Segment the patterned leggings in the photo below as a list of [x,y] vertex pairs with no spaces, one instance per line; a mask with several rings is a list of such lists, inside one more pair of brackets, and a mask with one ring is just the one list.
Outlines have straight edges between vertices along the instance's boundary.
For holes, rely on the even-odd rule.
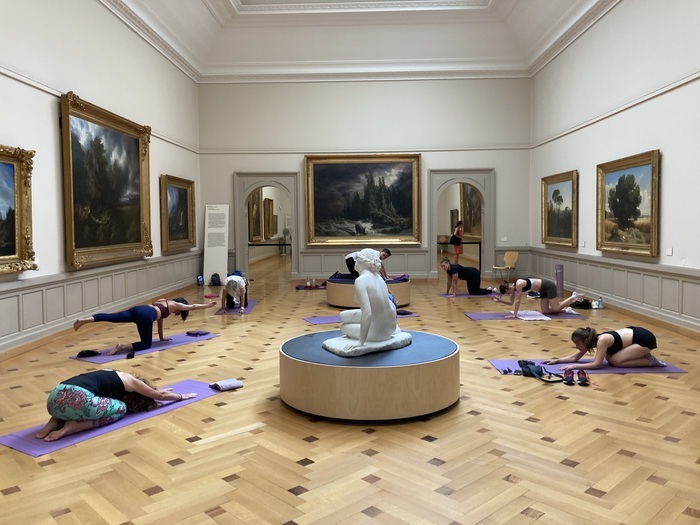
[[51,416],[64,421],[78,421],[93,420],[93,427],[99,427],[113,423],[125,416],[127,409],[125,403],[119,400],[105,397],[100,397],[81,387],[59,383],[50,394],[47,401],[47,410]]

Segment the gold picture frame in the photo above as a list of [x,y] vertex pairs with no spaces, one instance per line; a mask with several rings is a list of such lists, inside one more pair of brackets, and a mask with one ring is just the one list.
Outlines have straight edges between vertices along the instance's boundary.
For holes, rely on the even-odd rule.
[[262,241],[264,232],[263,227],[263,212],[262,208],[263,204],[263,188],[261,187],[253,191],[250,195],[248,201],[248,210],[249,242],[258,242]]
[[150,127],[137,124],[83,100],[71,91],[61,96],[65,223],[66,227],[66,254],[67,264],[77,269],[116,263],[153,256],[153,249],[150,228],[149,157]]
[[641,256],[658,257],[659,206],[659,174],[660,150],[654,150],[597,165],[597,250]]
[[273,218],[274,212],[274,203],[273,199],[267,198],[263,198],[264,224],[264,239],[266,240],[270,239],[275,235],[276,231],[274,222]]
[[31,185],[32,168],[35,151],[0,145],[0,203],[0,274],[16,273],[28,270],[37,270],[39,266],[35,262],[35,253],[33,249],[32,220],[31,206],[32,202]]
[[[482,195],[476,187],[468,183],[460,183],[460,202],[461,216],[463,223],[463,238],[468,241],[482,241]],[[454,229],[454,222],[452,226]]]
[[379,154],[375,155],[310,155],[305,157],[307,192],[307,245],[364,245],[385,246],[398,244],[418,246],[421,242],[420,200],[420,154]]
[[541,227],[542,243],[546,244],[576,248],[578,241],[578,170],[574,170],[542,178],[541,183]]
[[193,181],[169,175],[163,173],[160,177],[161,244],[161,248],[164,254],[186,251],[196,246],[195,190]]

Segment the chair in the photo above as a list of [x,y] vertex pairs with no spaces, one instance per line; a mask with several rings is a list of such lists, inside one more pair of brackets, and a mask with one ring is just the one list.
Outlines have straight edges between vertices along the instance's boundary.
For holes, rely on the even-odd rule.
[[[493,268],[494,271],[498,271],[501,279],[510,282],[510,275],[511,271],[515,269],[515,266],[520,252],[514,251],[505,251],[503,258],[503,266],[498,266],[494,265]],[[507,271],[506,277],[507,278],[503,279],[503,273]]]

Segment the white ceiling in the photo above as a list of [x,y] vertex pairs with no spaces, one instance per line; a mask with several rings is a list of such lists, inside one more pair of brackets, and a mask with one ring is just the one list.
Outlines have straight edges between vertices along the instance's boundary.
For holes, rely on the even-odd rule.
[[198,83],[419,79],[530,77],[622,0],[306,0],[100,0],[106,7]]

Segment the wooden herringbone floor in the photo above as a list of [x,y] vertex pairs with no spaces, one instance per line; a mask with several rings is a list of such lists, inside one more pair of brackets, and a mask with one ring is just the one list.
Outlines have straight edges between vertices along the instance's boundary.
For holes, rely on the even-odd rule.
[[[246,383],[242,389],[212,397],[36,459],[0,445],[0,524],[299,524],[414,523],[433,524],[514,523],[679,524],[700,522],[700,358],[697,340],[668,327],[650,326],[659,340],[658,357],[687,370],[686,374],[594,375],[590,387],[540,384],[537,380],[500,374],[488,363],[488,358],[561,356],[570,352],[569,335],[578,322],[470,321],[463,312],[503,308],[485,298],[442,298],[445,281],[412,280],[412,310],[421,316],[401,320],[401,328],[449,336],[461,346],[461,400],[449,410],[416,420],[387,423],[339,422],[312,417],[286,407],[278,398],[278,349],[285,340],[304,333],[334,329],[335,325],[308,325],[302,317],[338,313],[325,304],[325,291],[297,291],[288,279],[288,261],[283,255],[252,266],[251,298],[260,300],[250,316],[214,316],[211,310],[194,312],[183,326],[177,319],[166,319],[166,334],[201,328],[220,334],[218,338],[116,362],[113,366],[166,384],[190,378],[205,381],[236,377]],[[62,333],[0,357],[0,435],[45,422],[45,395],[62,379],[97,367],[68,358],[81,350],[134,340],[133,326],[97,324]],[[642,322],[627,313],[608,309],[586,312],[589,324],[601,330]],[[180,293],[199,303],[212,290],[194,286]]]

